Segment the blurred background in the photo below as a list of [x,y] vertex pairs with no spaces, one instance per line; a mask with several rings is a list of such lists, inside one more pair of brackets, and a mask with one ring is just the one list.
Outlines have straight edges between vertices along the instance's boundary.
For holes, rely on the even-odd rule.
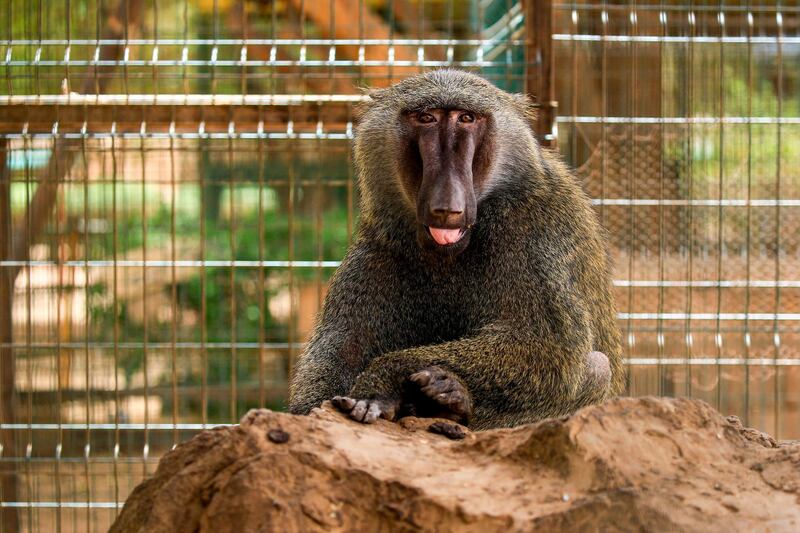
[[5,0],[0,3],[0,531],[105,531],[134,486],[152,472],[163,453],[205,427],[235,422],[251,407],[285,408],[288,377],[359,217],[349,148],[363,87],[386,86],[414,73],[449,66],[476,71],[506,91],[529,92],[538,106],[537,135],[575,167],[609,233],[630,395],[692,396],[782,439],[800,439],[800,6],[797,2],[758,1],[276,0]]

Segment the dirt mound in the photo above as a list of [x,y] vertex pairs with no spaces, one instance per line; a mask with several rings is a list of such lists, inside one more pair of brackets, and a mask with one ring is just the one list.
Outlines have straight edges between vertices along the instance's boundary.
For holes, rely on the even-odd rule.
[[431,420],[404,419],[401,425],[382,421],[374,425],[360,425],[326,407],[304,417],[261,410],[248,412],[239,425],[206,431],[164,456],[154,476],[135,489],[111,531],[211,531],[215,533],[261,531],[370,531],[419,530],[432,531],[673,530],[800,531],[800,443],[777,443],[766,434],[744,428],[736,417],[725,418],[704,402],[682,399],[624,398],[581,410],[572,417],[515,428],[471,433],[459,441],[426,431]]

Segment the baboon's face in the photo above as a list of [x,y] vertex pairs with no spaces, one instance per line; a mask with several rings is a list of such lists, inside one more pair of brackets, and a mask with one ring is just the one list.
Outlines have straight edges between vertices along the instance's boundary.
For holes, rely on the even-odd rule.
[[403,187],[408,197],[415,203],[418,228],[418,239],[423,248],[449,254],[459,253],[467,247],[472,227],[476,219],[479,199],[487,184],[490,165],[491,149],[487,141],[490,118],[464,109],[426,109],[428,110],[403,113],[403,129],[405,149],[401,163]]

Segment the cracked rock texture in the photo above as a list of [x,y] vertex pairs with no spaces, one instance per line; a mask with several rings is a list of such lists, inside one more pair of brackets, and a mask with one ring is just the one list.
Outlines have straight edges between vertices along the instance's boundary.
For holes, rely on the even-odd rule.
[[154,476],[134,489],[111,532],[175,531],[179,532],[322,531],[593,531],[800,531],[800,443],[779,443],[766,434],[743,427],[736,417],[724,417],[704,402],[684,399],[623,398],[583,409],[570,418],[548,420],[518,428],[469,433],[460,441],[426,431],[432,420],[405,419],[399,424],[382,421],[370,426],[353,422],[326,405],[306,417],[262,410],[250,411],[237,426],[207,430],[164,456]]

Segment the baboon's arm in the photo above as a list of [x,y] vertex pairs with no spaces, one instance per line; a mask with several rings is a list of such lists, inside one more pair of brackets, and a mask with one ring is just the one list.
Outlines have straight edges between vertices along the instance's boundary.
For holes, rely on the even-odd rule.
[[305,414],[325,401],[348,392],[371,358],[386,351],[386,347],[397,346],[407,329],[402,326],[402,317],[392,312],[393,304],[398,298],[393,285],[377,283],[387,278],[389,270],[394,268],[391,261],[380,255],[356,246],[347,256],[332,280],[316,327],[305,349],[296,362],[290,385],[289,411],[296,414]]
[[358,378],[348,396],[355,398],[398,398],[402,396],[409,376],[427,367],[438,366],[449,370],[462,380],[474,399],[475,421],[501,418],[505,411],[524,413],[526,418],[537,419],[569,413],[587,401],[587,356],[590,348],[582,342],[574,346],[542,338],[515,327],[501,326],[488,327],[475,336],[445,343],[413,348],[386,354],[375,359]]

